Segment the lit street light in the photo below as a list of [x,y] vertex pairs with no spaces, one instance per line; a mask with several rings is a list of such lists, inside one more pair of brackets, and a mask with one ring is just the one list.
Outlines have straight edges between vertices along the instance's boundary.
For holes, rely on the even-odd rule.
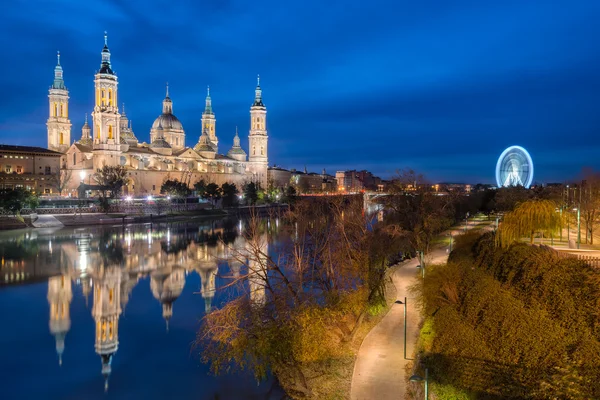
[[403,304],[404,306],[404,359],[407,359],[407,299],[408,298],[404,297],[404,302],[403,302],[399,300],[396,301],[397,304]]
[[428,400],[428,368],[425,368],[425,378],[421,377],[421,376],[416,374],[411,376],[409,379],[410,382],[423,382],[423,380],[425,384],[424,388],[425,390],[424,399]]

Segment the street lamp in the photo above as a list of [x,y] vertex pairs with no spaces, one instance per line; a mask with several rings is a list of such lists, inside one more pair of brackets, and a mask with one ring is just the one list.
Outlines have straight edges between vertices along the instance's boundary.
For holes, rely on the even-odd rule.
[[452,252],[453,242],[453,237],[452,233],[449,233],[450,241],[449,248],[449,252]]
[[577,249],[580,249],[581,238],[580,223],[580,218],[581,214],[580,211],[580,207],[576,207],[578,208],[573,209],[573,211],[577,210],[577,232],[578,230],[577,237]]
[[404,302],[403,302],[399,300],[396,301],[397,304],[403,304],[404,306],[404,358],[406,361],[407,357],[407,297],[404,297]]
[[409,379],[410,382],[423,382],[423,380],[425,384],[424,388],[425,390],[424,399],[428,400],[428,368],[425,368],[425,378],[421,377],[421,376],[416,374],[411,376]]

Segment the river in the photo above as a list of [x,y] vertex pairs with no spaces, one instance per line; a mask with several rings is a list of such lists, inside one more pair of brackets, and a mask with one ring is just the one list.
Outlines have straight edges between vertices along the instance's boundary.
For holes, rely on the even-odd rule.
[[0,233],[0,305],[2,310],[0,336],[2,371],[0,375],[0,399],[280,399],[284,394],[273,378],[259,384],[250,375],[230,374],[216,377],[210,374],[208,366],[199,361],[201,348],[193,347],[195,336],[205,312],[222,304],[232,294],[220,289],[227,281],[227,276],[238,275],[241,264],[232,257],[232,248],[244,248],[242,221],[221,220],[215,221],[126,226],[23,230]]

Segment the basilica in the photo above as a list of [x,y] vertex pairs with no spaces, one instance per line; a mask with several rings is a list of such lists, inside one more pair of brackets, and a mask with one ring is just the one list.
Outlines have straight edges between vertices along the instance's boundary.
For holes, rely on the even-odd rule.
[[177,179],[192,185],[200,179],[219,184],[227,182],[240,185],[250,181],[259,182],[266,186],[268,161],[268,139],[266,127],[266,108],[262,99],[262,90],[258,79],[253,103],[250,108],[249,156],[241,146],[237,128],[230,148],[225,155],[218,152],[219,141],[216,132],[216,120],[209,89],[207,93],[205,107],[201,120],[202,130],[195,147],[185,147],[186,134],[182,124],[173,112],[173,102],[169,95],[168,84],[162,106],[162,112],[155,120],[150,131],[150,143],[140,142],[134,133],[123,107],[118,108],[118,78],[111,66],[111,56],[105,33],[104,46],[101,52],[101,65],[95,76],[94,106],[89,124],[86,116],[79,140],[71,142],[71,123],[69,119],[69,92],[65,85],[59,53],[52,86],[49,90],[49,116],[47,124],[48,149],[62,153],[61,168],[72,175],[67,187],[67,192],[74,192],[81,183],[94,184],[92,177],[96,171],[106,165],[111,166],[122,165],[128,170],[129,180],[123,191],[130,195],[159,194],[162,183],[168,179]]

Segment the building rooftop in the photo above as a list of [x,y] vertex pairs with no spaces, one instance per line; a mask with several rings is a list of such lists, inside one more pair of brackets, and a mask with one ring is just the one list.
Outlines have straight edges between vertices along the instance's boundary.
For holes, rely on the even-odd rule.
[[19,152],[38,153],[42,153],[46,155],[62,156],[62,153],[61,153],[44,148],[31,146],[26,146],[8,145],[0,144],[0,151]]

